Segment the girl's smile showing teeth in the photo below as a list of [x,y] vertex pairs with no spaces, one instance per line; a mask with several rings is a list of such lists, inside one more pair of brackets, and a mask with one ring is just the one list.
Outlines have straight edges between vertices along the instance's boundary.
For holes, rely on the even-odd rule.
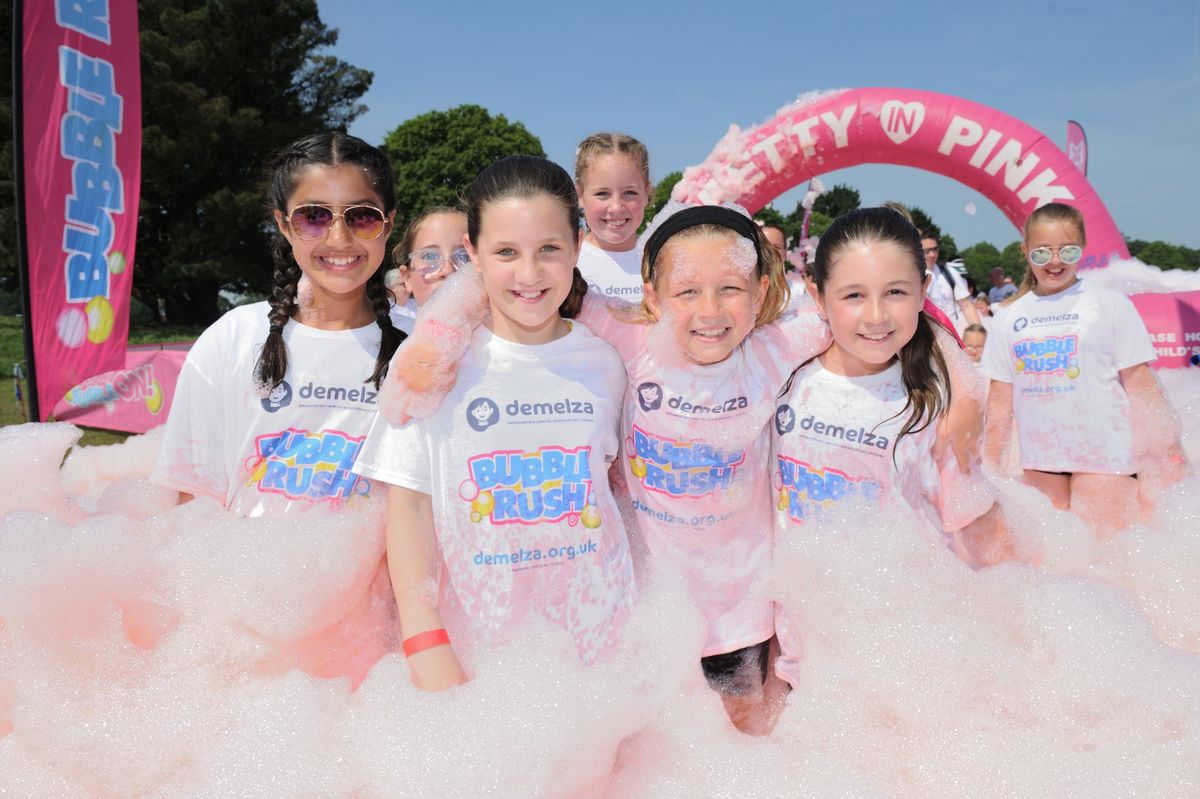
[[542,289],[540,290],[511,290],[510,293],[522,302],[531,303],[535,303],[539,301],[548,293],[549,289]]
[[693,335],[705,340],[714,341],[718,341],[725,337],[730,331],[729,327],[718,328],[696,329],[691,331]]
[[860,337],[874,343],[879,343],[887,341],[892,336],[892,332],[888,332],[886,333],[875,334],[859,333]]
[[363,256],[320,256],[318,260],[327,267],[336,270],[345,269],[356,265],[361,262]]

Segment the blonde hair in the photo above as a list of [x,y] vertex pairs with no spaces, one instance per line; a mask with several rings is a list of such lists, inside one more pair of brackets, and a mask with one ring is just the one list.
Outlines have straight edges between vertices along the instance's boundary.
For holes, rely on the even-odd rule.
[[[1031,230],[1037,224],[1043,222],[1055,222],[1074,225],[1079,234],[1080,245],[1086,245],[1086,235],[1084,217],[1077,208],[1063,203],[1052,202],[1035,209],[1026,220],[1023,229],[1023,244],[1028,245]],[[1038,283],[1026,256],[1025,272],[1017,292],[1002,303],[1005,307],[1033,290]]]
[[[779,253],[763,236],[761,229],[756,229],[754,242],[758,258],[756,262],[755,277],[768,277],[768,283],[764,299],[755,320],[756,327],[771,323],[781,316],[787,308],[790,301],[790,288],[786,278],[784,261]],[[700,236],[719,236],[734,240],[741,238],[737,231],[717,224],[701,224],[686,228],[671,236],[663,246],[656,262],[651,262],[648,248],[643,252],[641,266],[643,282],[657,287],[663,272],[659,267],[672,242]],[[628,309],[623,317],[623,321],[638,323],[652,323],[658,321],[643,298],[641,305]]]
[[639,140],[625,134],[610,132],[599,132],[589,136],[580,143],[577,149],[575,165],[575,181],[578,187],[584,187],[584,175],[593,158],[602,155],[621,154],[629,156],[636,162],[646,183],[650,184],[648,150]]

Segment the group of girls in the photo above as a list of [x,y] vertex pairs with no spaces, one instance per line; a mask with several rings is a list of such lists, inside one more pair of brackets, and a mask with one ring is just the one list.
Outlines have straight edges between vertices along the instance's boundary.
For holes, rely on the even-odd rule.
[[[274,289],[270,301],[234,310],[209,329],[193,347],[178,386],[156,476],[185,495],[210,495],[242,515],[281,512],[298,505],[343,504],[386,493],[388,561],[406,656],[416,685],[437,690],[466,681],[475,661],[533,616],[564,628],[586,664],[606,655],[636,601],[635,550],[648,570],[678,572],[706,623],[700,667],[738,724],[760,700],[776,638],[778,676],[796,683],[800,636],[767,591],[773,544],[849,507],[900,508],[921,520],[932,540],[977,566],[1004,557],[1002,521],[968,449],[982,416],[973,370],[953,339],[923,311],[928,283],[919,232],[889,208],[855,210],[833,222],[817,248],[808,297],[790,298],[781,257],[749,216],[738,207],[670,205],[637,237],[650,193],[647,150],[631,137],[597,133],[580,145],[575,178],[545,159],[516,155],[488,165],[465,191],[463,212],[439,208],[416,218],[393,253],[408,295],[420,306],[451,272],[486,306],[485,320],[438,369],[457,377],[429,417],[399,424],[374,411],[390,360],[395,381],[422,332],[402,347],[381,269],[395,211],[391,176],[382,153],[349,135],[328,132],[302,139],[275,161],[271,200],[277,233]],[[1034,271],[1032,299],[1018,297],[1006,320],[1049,293],[1069,290],[1084,230],[1055,221],[1055,240],[1033,220],[1025,241]],[[1026,469],[1083,472],[1088,463],[1026,461],[1022,392],[992,386],[993,414],[1015,406]],[[1034,376],[1030,366],[1003,373],[1009,347],[998,334],[988,341],[988,375],[1007,386]],[[1144,379],[1136,354],[1111,357],[1130,391]]]

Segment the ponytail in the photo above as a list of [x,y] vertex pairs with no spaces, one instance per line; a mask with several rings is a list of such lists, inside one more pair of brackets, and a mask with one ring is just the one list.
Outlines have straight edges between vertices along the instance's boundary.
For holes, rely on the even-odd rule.
[[[898,356],[907,397],[905,406],[897,415],[912,409],[896,438],[896,445],[905,435],[919,433],[940,417],[950,406],[952,392],[948,366],[937,342],[930,318],[923,310],[919,315],[916,330],[911,340],[900,349]],[[897,447],[893,446],[893,464]]]
[[581,311],[584,297],[588,291],[589,286],[579,270],[576,266],[573,272],[571,289],[559,308],[559,315],[566,319],[575,319]]

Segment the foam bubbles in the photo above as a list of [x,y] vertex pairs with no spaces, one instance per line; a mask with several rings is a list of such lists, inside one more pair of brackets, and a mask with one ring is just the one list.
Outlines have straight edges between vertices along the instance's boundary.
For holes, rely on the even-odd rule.
[[[536,623],[498,650],[469,653],[470,684],[440,694],[421,693],[410,684],[406,661],[398,655],[379,504],[283,518],[237,519],[205,498],[175,508],[146,487],[157,439],[150,435],[113,447],[71,450],[79,432],[61,423],[0,429],[0,767],[4,789],[21,796],[229,797],[255,795],[362,797],[447,795],[628,797],[718,795],[895,797],[1193,795],[1200,760],[1200,522],[1196,506],[1200,476],[1166,488],[1152,519],[1100,543],[1073,514],[1056,512],[1040,492],[1000,476],[995,482],[1021,561],[974,572],[923,535],[912,520],[877,514],[781,542],[773,576],[777,595],[799,622],[804,644],[800,683],[787,697],[774,679],[760,720],[775,731],[758,739],[737,732],[697,668],[704,624],[674,574],[658,574],[638,546],[639,602],[611,657],[584,669],[561,629]],[[1166,392],[1187,419],[1200,410],[1200,370],[1161,372]],[[1200,435],[1185,427],[1183,447],[1195,459]]]

